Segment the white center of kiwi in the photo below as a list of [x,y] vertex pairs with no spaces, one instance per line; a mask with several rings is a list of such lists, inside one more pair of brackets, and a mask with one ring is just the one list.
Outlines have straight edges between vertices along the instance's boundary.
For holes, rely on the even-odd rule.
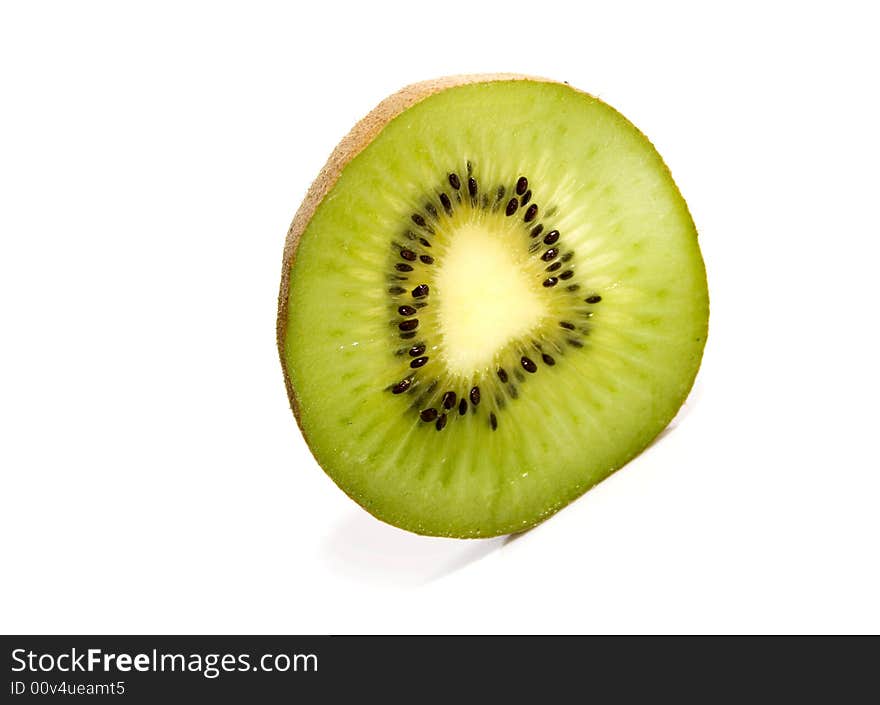
[[514,339],[524,337],[540,326],[550,310],[545,292],[536,281],[528,266],[526,248],[511,247],[506,228],[494,228],[483,222],[459,223],[449,239],[448,246],[437,269],[434,282],[440,331],[443,339],[444,361],[451,373],[466,376],[491,364],[496,353]]

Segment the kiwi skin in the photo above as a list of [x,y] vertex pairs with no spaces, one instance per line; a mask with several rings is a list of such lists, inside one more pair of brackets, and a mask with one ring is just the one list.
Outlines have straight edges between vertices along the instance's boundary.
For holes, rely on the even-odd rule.
[[[290,407],[310,452],[316,457],[302,422],[298,400],[285,364],[285,343],[288,315],[290,278],[301,237],[323,199],[333,187],[347,164],[372,142],[388,123],[409,108],[436,93],[462,85],[503,81],[531,81],[541,83],[568,83],[546,78],[514,73],[452,75],[411,84],[386,98],[356,124],[334,149],[324,166],[310,186],[288,229],[283,252],[281,281],[277,306],[276,341]],[[541,523],[592,488],[596,483],[577,487],[575,492],[555,504],[528,526],[517,525],[491,532],[462,535],[442,534],[450,538],[485,538],[512,533],[522,533]],[[682,394],[672,415],[643,449],[631,454],[604,478],[613,474],[650,446],[665,429],[687,398],[694,382]],[[331,476],[336,485],[355,502],[379,520],[396,526],[363,505]],[[436,537],[441,534],[409,528],[412,532]],[[627,119],[620,116],[651,145],[650,140]],[[702,336],[702,356],[708,331],[708,321]],[[662,162],[674,186],[678,190],[666,163]],[[692,223],[693,219],[683,197],[682,201]],[[583,90],[571,89],[587,95]]]

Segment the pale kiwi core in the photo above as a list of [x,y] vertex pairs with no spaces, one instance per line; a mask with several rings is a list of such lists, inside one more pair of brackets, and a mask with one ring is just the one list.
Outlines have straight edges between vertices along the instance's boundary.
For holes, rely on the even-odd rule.
[[548,315],[549,307],[546,294],[537,286],[528,266],[528,252],[523,248],[511,248],[509,244],[517,236],[495,222],[490,223],[471,221],[452,226],[447,240],[450,244],[437,263],[435,283],[438,305],[438,319],[443,351],[442,358],[450,374],[469,378],[475,371],[490,367],[498,352],[512,342],[538,328]]

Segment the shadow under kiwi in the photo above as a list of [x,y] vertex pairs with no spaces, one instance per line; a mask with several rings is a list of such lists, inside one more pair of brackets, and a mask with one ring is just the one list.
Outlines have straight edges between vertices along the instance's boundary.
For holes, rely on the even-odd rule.
[[456,539],[422,536],[385,524],[361,509],[353,509],[351,513],[338,523],[324,542],[324,556],[333,571],[348,578],[357,579],[377,584],[415,586],[426,584],[450,575],[487,556],[504,545],[505,536],[488,539]]

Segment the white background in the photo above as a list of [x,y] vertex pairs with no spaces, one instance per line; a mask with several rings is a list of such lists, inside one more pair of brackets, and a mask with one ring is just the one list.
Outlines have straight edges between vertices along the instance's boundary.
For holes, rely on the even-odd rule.
[[[880,632],[878,373],[880,155],[876,23],[860,3],[682,4],[455,2],[437,3],[78,3],[5,2],[0,11],[0,461],[1,631],[5,632]],[[700,232],[713,301],[709,343],[695,391],[669,432],[637,460],[545,524],[521,537],[474,542],[421,538],[378,523],[344,496],[314,463],[290,414],[274,343],[275,308],[284,233],[305,191],[338,139],[380,99],[407,83],[448,73],[512,70],[566,80],[618,107],[650,137],[673,170]]]

